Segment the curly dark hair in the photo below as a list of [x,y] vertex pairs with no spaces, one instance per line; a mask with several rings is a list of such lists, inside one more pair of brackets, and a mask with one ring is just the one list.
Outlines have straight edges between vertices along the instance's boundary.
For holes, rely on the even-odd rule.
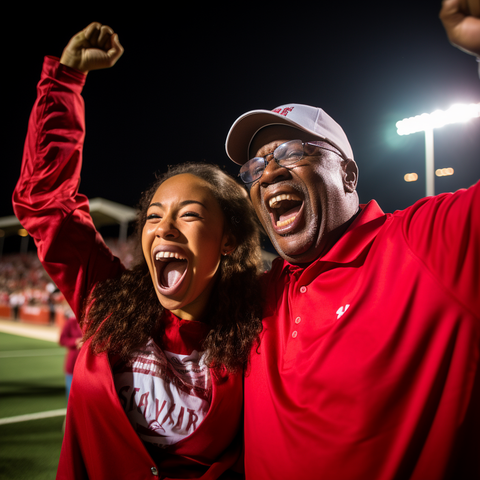
[[[143,194],[139,203],[136,226],[137,245],[140,252],[142,231],[152,197],[163,182],[176,175],[190,173],[204,180],[208,183],[224,214],[226,230],[236,238],[236,250],[227,256],[222,256],[218,275],[208,304],[208,321],[211,328],[204,342],[207,365],[214,369],[225,369],[230,372],[246,371],[251,348],[259,339],[261,328],[261,298],[259,284],[259,275],[262,263],[260,247],[259,226],[252,206],[244,189],[232,178],[215,165],[204,163],[187,163],[169,167],[167,172],[157,178],[154,184]],[[150,338],[160,339],[164,330],[161,319],[164,308],[159,301],[143,254],[138,254],[138,262],[132,269],[123,271],[120,276],[97,284],[86,302],[81,323],[85,330],[84,341],[92,337],[91,347],[94,353],[108,352],[125,360],[137,349],[145,345]]]

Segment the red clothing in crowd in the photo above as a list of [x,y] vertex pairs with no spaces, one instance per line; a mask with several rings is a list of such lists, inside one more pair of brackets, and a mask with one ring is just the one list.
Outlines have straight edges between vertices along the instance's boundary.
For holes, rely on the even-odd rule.
[[60,335],[59,344],[67,348],[67,353],[65,359],[65,373],[69,374],[73,374],[73,369],[80,351],[78,347],[78,341],[82,336],[82,332],[76,318],[74,317],[69,317],[66,321]]
[[[119,275],[124,270],[119,260],[112,255],[95,229],[89,214],[88,199],[78,193],[84,135],[84,106],[81,94],[86,76],[59,63],[57,58],[46,57],[37,91],[38,95],[30,118],[20,179],[14,193],[14,212],[36,243],[40,260],[79,318],[83,302],[97,282]],[[138,480],[164,478],[180,478],[225,479],[239,477],[229,469],[241,459],[241,442],[239,433],[243,404],[243,378],[241,374],[222,377],[211,376],[209,409],[201,424],[188,436],[178,442],[156,450],[155,463],[125,412],[131,408],[117,392],[112,370],[122,369],[114,359],[105,354],[93,355],[88,341],[82,348],[76,363],[57,478],[62,480],[85,479],[93,480],[118,479]],[[194,343],[185,342],[185,336],[191,339],[191,330],[199,330],[192,321],[189,325],[166,312],[164,320],[166,330],[163,339],[170,354],[191,354],[206,331],[198,331]],[[143,403],[134,405],[142,414],[146,411],[146,396],[142,396]],[[173,421],[173,405],[163,417],[167,422]],[[162,405],[156,405],[155,399],[150,397],[149,406],[161,412]],[[174,369],[166,370],[166,382]],[[135,393],[130,391],[129,399],[135,399]]]
[[245,380],[245,465],[247,479],[409,480],[480,479],[480,187],[479,183],[469,189],[424,199],[403,211],[385,215],[375,201],[370,202],[329,252],[310,265],[301,267],[276,259],[265,279],[265,302],[264,331],[258,354],[253,351],[251,371]]

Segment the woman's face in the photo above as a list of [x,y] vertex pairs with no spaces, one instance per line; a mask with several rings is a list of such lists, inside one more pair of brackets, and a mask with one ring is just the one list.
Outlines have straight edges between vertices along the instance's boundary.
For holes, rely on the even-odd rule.
[[199,319],[206,307],[220,262],[221,254],[232,250],[231,236],[224,232],[224,215],[207,182],[194,175],[186,173],[174,176],[165,181],[156,191],[147,210],[147,217],[142,234],[142,248],[158,298],[161,304],[180,318],[188,320]]

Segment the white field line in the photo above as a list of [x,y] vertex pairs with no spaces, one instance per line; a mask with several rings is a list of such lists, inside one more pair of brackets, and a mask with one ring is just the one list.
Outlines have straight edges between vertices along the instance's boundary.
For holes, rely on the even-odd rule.
[[48,356],[61,355],[65,355],[66,351],[64,348],[57,348],[53,349],[38,349],[28,350],[10,351],[6,351],[0,352],[0,358],[12,358],[27,357]]
[[53,417],[60,416],[64,416],[66,413],[66,408],[61,409],[31,414],[22,415],[0,419],[0,425],[2,425],[21,422]]

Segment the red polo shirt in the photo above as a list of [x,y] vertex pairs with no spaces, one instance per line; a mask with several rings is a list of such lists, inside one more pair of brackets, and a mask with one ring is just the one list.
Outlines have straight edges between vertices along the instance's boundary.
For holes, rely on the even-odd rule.
[[245,447],[247,479],[290,479],[363,480],[412,479],[423,480],[480,478],[480,294],[479,281],[480,259],[480,183],[467,190],[422,200],[406,210],[385,215],[374,201],[370,202],[335,246],[323,257],[304,269],[277,259],[265,279],[266,308],[262,343],[257,353],[252,353],[251,371],[245,382]]

